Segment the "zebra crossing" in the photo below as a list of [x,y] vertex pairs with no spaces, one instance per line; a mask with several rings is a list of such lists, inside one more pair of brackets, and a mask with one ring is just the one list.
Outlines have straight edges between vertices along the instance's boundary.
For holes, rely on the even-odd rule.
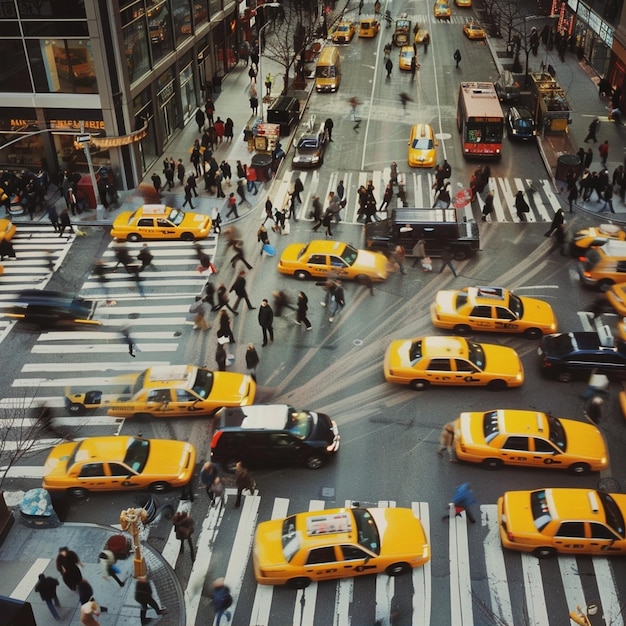
[[[433,545],[431,538],[431,518],[440,525],[439,516],[426,502],[413,502],[410,506],[422,523],[431,544],[432,561],[405,576],[393,578],[383,574],[313,583],[304,590],[286,590],[281,587],[257,585],[249,573],[254,532],[258,521],[285,517],[296,512],[287,498],[262,499],[260,495],[245,496],[240,514],[233,513],[229,504],[236,491],[227,488],[225,506],[211,507],[196,540],[197,555],[185,594],[188,625],[196,622],[202,583],[210,571],[225,571],[225,580],[233,595],[233,623],[261,624],[268,626],[291,624],[300,626],[322,623],[344,626],[376,622],[383,624],[392,623],[391,615],[400,613],[401,622],[423,625],[447,623],[462,626],[481,624],[513,625],[521,623],[519,616],[525,615],[529,626],[567,623],[567,613],[559,621],[550,610],[555,604],[572,610],[578,605],[597,604],[607,623],[623,626],[616,575],[610,558],[561,556],[553,560],[539,560],[532,555],[510,552],[505,554],[500,544],[496,504],[481,505],[479,524],[468,526],[465,516],[452,517],[449,524],[447,545]],[[179,542],[172,531],[163,552],[172,567],[176,566]],[[431,562],[441,561],[441,550],[446,550],[449,564],[448,581],[439,573],[434,577]],[[326,508],[324,500],[310,500],[309,511]],[[397,506],[395,501],[377,502],[378,507]],[[589,578],[594,578],[595,586],[589,584]],[[324,604],[317,601],[323,594]],[[351,500],[343,506],[352,507]]]
[[[273,184],[270,195],[277,207],[288,207],[293,183],[298,176],[302,181],[305,190],[301,195],[302,203],[297,210],[298,219],[310,219],[312,196],[317,195],[324,204],[330,192],[336,190],[339,180],[344,182],[347,204],[342,213],[342,220],[347,223],[357,223],[359,207],[357,189],[372,180],[377,206],[381,206],[385,187],[390,179],[390,167],[379,170],[363,172],[350,170],[330,172],[286,170]],[[534,180],[517,177],[510,178],[492,177],[482,194],[469,204],[456,210],[460,221],[481,221],[481,213],[486,195],[491,190],[494,194],[494,212],[487,218],[487,222],[512,223],[520,222],[515,207],[515,194],[521,189],[531,209],[525,216],[527,222],[551,222],[556,211],[562,207],[549,179]],[[410,171],[400,175],[404,177],[408,206],[420,208],[431,208],[434,202],[433,186],[435,178],[433,173]],[[465,188],[460,182],[451,187],[450,192],[453,202],[456,194]],[[395,187],[393,198],[389,205],[389,210],[401,206]]]
[[[76,437],[118,434],[125,420],[98,414],[70,414],[65,404],[65,391],[68,386],[83,386],[102,390],[112,389],[115,375],[179,361],[175,358],[186,325],[191,325],[188,309],[193,297],[199,294],[208,278],[197,271],[196,251],[188,242],[151,242],[150,248],[154,256],[154,267],[141,272],[144,297],[136,291],[131,276],[123,269],[107,274],[106,295],[101,284],[94,275],[89,276],[80,291],[80,296],[97,302],[94,317],[102,325],[83,329],[40,332],[31,349],[31,358],[15,376],[7,396],[0,398],[0,424],[11,427],[17,441],[7,441],[8,448],[25,445],[25,438],[33,437],[37,440],[33,449],[42,450],[58,443],[58,436],[43,437],[37,427],[36,408],[44,404],[54,411],[54,427],[61,433]],[[41,237],[34,243],[23,233],[15,245],[17,261],[10,260],[9,264],[28,263],[30,253],[32,272],[30,284],[44,287],[49,270],[41,258],[41,250],[52,244]],[[127,327],[137,350],[136,358],[130,358],[121,331],[123,327]],[[36,468],[16,466],[10,470],[9,476],[20,477],[26,472],[29,477],[38,477]],[[217,247],[217,236],[213,235],[202,242],[203,250],[213,258]],[[115,243],[111,243],[101,259],[111,269],[115,263]],[[0,292],[0,307],[7,306],[12,292],[3,283]],[[135,259],[143,243],[129,244],[125,246],[131,256]],[[67,241],[64,248],[51,249],[59,260],[68,247]],[[23,236],[27,243],[20,243]]]

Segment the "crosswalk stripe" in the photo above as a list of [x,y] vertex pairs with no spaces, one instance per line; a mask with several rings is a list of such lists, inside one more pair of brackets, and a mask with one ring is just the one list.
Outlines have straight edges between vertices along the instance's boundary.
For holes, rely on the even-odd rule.
[[466,515],[456,516],[454,510],[454,505],[450,504],[449,509],[450,573],[450,592],[452,623],[461,626],[473,626],[474,623],[472,609],[471,584],[471,577],[469,567],[469,552],[467,532],[467,520]]
[[37,558],[33,564],[21,579],[19,583],[10,594],[10,597],[15,600],[26,601],[36,584],[38,579],[39,575],[43,573],[50,562],[50,559],[42,558]]
[[[137,364],[133,362],[124,363],[100,362],[89,362],[81,363],[66,363],[48,362],[30,363],[26,364],[22,367],[21,371],[25,373],[34,372],[64,372],[111,371],[109,370],[135,372],[138,368]],[[142,360],[140,366],[144,368],[172,365],[170,361],[154,360],[150,361]]]
[[[81,354],[86,355],[102,353],[106,353],[115,354],[128,352],[128,347],[124,345],[91,344],[83,345],[74,344],[58,345],[42,345],[36,344],[32,349],[33,354],[56,354],[60,353],[69,354]],[[178,343],[172,344],[167,344],[163,343],[155,344],[144,343],[137,346],[140,352],[175,352],[178,348]]]
[[[598,586],[598,590],[603,610],[603,614],[608,617],[607,622],[614,626],[624,626],[624,608],[618,596],[615,575],[612,569],[612,563],[607,558],[594,558],[592,562],[595,573],[596,580],[603,581]],[[588,604],[587,600],[584,604]]]
[[[252,610],[250,624],[269,624],[271,605],[273,594],[273,586],[257,584]],[[275,498],[271,516],[271,520],[280,519],[286,517],[288,513],[289,500],[285,498]]]
[[578,571],[575,557],[570,555],[561,555],[558,559],[558,563],[564,590],[567,606],[572,609],[581,603],[581,599],[584,597],[584,593],[580,576]]
[[[354,577],[342,578],[338,580],[337,590],[335,598],[335,605],[333,615],[333,626],[344,626],[346,623],[346,618],[350,613],[350,609],[353,601],[354,585]],[[352,500],[347,500],[343,503],[345,508],[349,508],[353,506]]]
[[526,553],[522,553],[521,557],[526,603],[528,611],[528,626],[543,626],[550,623],[546,605],[539,559]]
[[[431,604],[432,590],[431,586],[432,566],[432,561],[429,561],[421,567],[412,569],[413,591],[413,624],[430,624],[431,620]],[[420,520],[424,529],[428,543],[432,546],[430,535],[430,517],[429,504],[425,502],[413,502],[411,507],[415,516]]]

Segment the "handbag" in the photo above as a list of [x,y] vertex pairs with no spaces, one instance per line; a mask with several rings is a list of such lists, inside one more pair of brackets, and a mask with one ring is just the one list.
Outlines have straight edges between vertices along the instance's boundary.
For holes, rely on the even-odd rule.
[[290,233],[290,225],[289,221],[286,221],[284,226],[282,230],[283,231],[282,234],[285,235],[289,235]]

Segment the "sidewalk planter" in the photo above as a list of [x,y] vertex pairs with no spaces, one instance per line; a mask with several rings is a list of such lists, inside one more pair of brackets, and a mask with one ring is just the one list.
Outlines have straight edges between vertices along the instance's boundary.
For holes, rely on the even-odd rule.
[[577,176],[580,171],[581,161],[580,157],[576,154],[565,154],[558,157],[555,178],[558,181],[566,181],[568,173],[572,172]]
[[2,544],[15,521],[11,510],[7,506],[4,499],[4,493],[3,490],[0,494],[0,544]]

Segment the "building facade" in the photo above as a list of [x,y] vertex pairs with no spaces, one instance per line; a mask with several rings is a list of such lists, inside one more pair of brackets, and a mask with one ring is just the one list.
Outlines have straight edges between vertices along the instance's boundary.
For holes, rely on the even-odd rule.
[[95,166],[110,165],[122,189],[135,188],[145,172],[164,151],[164,146],[195,112],[198,105],[220,88],[221,80],[237,62],[237,3],[233,0],[43,0],[37,3],[26,0],[0,0],[0,56],[4,61],[0,70],[0,168],[47,170],[52,177],[65,168],[87,172],[84,151],[75,141],[77,134],[91,134],[90,152]]

